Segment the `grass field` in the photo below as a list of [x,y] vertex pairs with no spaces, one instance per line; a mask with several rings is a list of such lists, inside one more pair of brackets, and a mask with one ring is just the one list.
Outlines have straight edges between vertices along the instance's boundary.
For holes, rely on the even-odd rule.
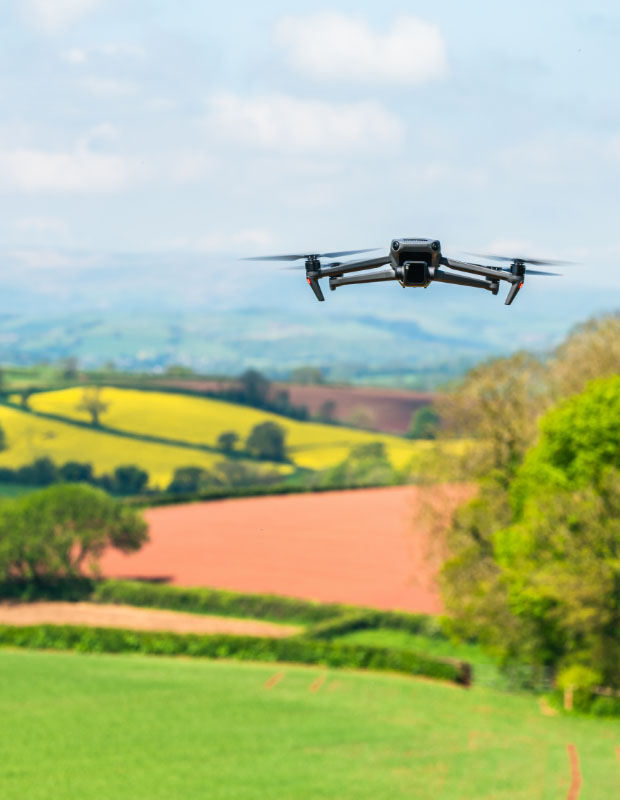
[[[330,467],[342,461],[354,445],[374,441],[384,441],[390,459],[395,467],[401,468],[430,446],[430,442],[410,441],[391,435],[361,431],[345,427],[295,421],[285,417],[248,407],[217,400],[163,392],[147,392],[107,387],[102,392],[102,400],[110,405],[102,417],[102,423],[109,427],[144,435],[152,435],[199,444],[215,446],[219,435],[225,431],[236,431],[242,443],[256,424],[269,420],[283,426],[287,433],[286,442],[290,456],[298,466],[314,469]],[[83,391],[81,387],[42,393],[31,396],[30,405],[35,410],[88,422],[88,415],[77,410]]]
[[0,650],[0,783],[2,800],[102,800],[153,800],[167,798],[223,800],[334,800],[439,800],[553,800],[566,797],[571,777],[567,745],[575,745],[583,781],[580,800],[617,797],[620,789],[619,724],[592,719],[543,716],[534,697],[509,695],[482,689],[469,690],[395,676],[295,667],[162,658],[17,652]]
[[[0,453],[0,466],[18,467],[39,458],[47,456],[59,464],[72,460],[92,463],[96,473],[113,472],[115,467],[125,464],[135,464],[148,471],[151,486],[163,488],[169,483],[176,468],[191,465],[208,469],[224,459],[221,454],[204,452],[168,445],[139,441],[112,435],[106,432],[93,430],[39,417],[0,405],[0,423],[6,433],[8,448]],[[277,468],[283,471],[289,471],[290,467],[284,465]]]

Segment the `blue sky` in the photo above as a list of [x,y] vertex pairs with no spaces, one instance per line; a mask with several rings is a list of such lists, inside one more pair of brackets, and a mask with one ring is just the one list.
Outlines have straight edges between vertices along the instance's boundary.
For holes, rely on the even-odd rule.
[[140,252],[201,254],[214,270],[220,257],[304,249],[384,246],[397,234],[440,237],[444,251],[485,250],[573,259],[586,263],[564,279],[578,291],[584,276],[620,288],[619,254],[620,105],[618,98],[620,11],[612,2],[397,2],[263,3],[136,0],[5,0],[0,7],[0,240],[25,271],[88,270],[93,253]]

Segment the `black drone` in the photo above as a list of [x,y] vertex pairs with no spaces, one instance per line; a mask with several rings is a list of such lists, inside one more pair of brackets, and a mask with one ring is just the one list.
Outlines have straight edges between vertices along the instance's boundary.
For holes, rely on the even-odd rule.
[[[320,302],[325,299],[318,280],[328,277],[330,289],[334,290],[340,286],[387,281],[398,281],[402,287],[426,288],[433,281],[489,290],[494,295],[498,294],[501,280],[511,285],[504,304],[510,305],[524,284],[527,265],[560,265],[568,262],[478,254],[473,254],[492,260],[509,262],[509,268],[471,263],[448,258],[442,255],[440,242],[436,239],[402,238],[392,240],[389,255],[345,262],[335,261],[323,264],[321,260],[361,254],[378,248],[334,252],[318,254],[295,254],[257,257],[244,260],[296,261],[304,258],[307,282]],[[548,276],[558,274],[531,269],[527,267],[527,274]],[[470,277],[461,273],[467,273],[480,277]],[[388,265],[388,269],[376,269]],[[447,267],[450,271],[445,271],[440,267]],[[356,276],[347,273],[361,273]]]

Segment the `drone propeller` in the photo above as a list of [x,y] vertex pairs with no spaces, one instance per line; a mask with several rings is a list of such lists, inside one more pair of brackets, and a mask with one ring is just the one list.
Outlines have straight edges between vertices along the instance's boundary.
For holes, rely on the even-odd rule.
[[[514,263],[530,264],[540,266],[561,266],[574,265],[576,262],[562,260],[540,259],[536,259],[517,257],[510,257],[499,255],[480,253],[469,253],[467,254],[492,260]],[[535,274],[534,271],[528,270],[528,274]]]
[[251,257],[240,259],[251,261],[293,261],[301,259],[314,260],[326,257],[329,258],[344,256],[354,255],[367,252],[371,252],[381,248],[370,248],[366,249],[322,253],[306,254],[298,254],[276,255],[256,257]]
[[529,269],[528,268],[526,273],[529,277],[530,275],[547,276],[561,276],[561,273],[556,273],[537,270]]

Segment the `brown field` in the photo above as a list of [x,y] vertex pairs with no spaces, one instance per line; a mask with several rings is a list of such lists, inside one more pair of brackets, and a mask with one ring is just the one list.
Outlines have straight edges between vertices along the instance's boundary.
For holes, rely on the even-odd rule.
[[312,415],[318,415],[324,403],[331,400],[335,403],[334,418],[341,422],[355,422],[357,417],[367,413],[373,429],[388,433],[405,434],[409,429],[413,412],[419,408],[432,402],[433,395],[428,393],[370,387],[343,387],[324,385],[298,385],[276,384],[277,388],[288,390],[291,402],[295,405],[305,405]]
[[0,625],[31,625],[46,624],[69,625],[84,625],[138,630],[169,631],[180,633],[229,634],[258,636],[283,637],[299,633],[302,629],[297,626],[275,624],[262,621],[192,614],[172,611],[145,609],[119,605],[102,605],[91,603],[47,602],[29,603],[0,603]]
[[137,554],[126,556],[115,551],[107,553],[102,560],[102,573],[108,577],[162,580],[185,586],[209,586],[240,591],[279,594],[306,598],[436,614],[442,607],[435,582],[437,545],[429,531],[428,502],[439,510],[445,521],[458,503],[472,494],[470,486],[450,485],[423,488],[410,486],[218,501],[157,508],[146,511],[152,541]]
[[[293,405],[305,405],[313,416],[318,415],[326,402],[331,401],[335,404],[332,418],[343,423],[351,422],[356,423],[356,417],[367,417],[373,429],[384,432],[404,435],[409,429],[412,415],[415,410],[432,402],[434,395],[430,393],[372,387],[359,387],[324,385],[297,385],[285,383],[275,383],[272,387],[272,394],[282,391],[287,391]],[[162,379],[153,384],[170,388],[184,388],[199,392],[216,392],[236,386],[234,382],[226,381],[168,379]]]

